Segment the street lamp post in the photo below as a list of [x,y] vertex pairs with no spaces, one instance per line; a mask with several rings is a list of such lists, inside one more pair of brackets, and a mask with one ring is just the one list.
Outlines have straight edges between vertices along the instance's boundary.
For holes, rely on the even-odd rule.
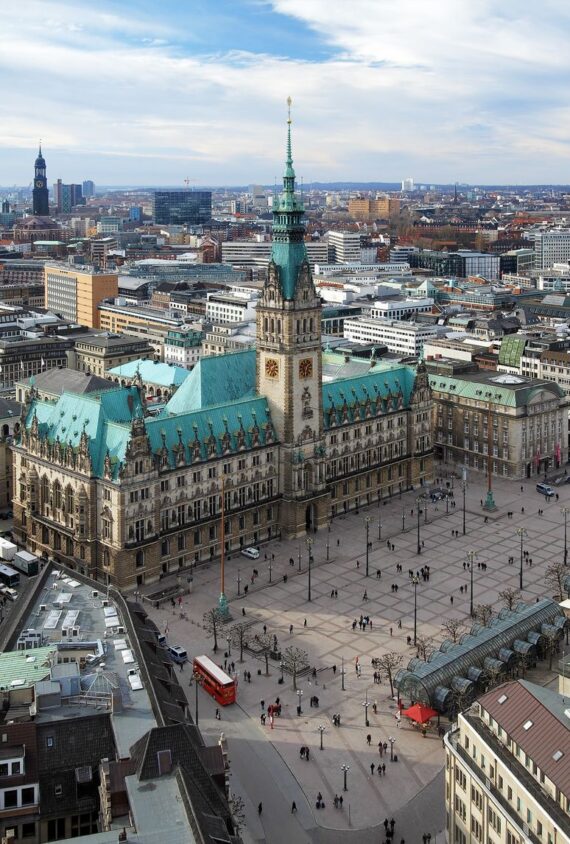
[[329,520],[328,527],[327,535],[326,550],[326,560],[329,561],[330,549],[330,540],[331,524]]
[[382,527],[381,516],[379,512],[378,521],[378,539],[380,540],[382,539],[381,530],[382,532]]
[[474,573],[474,558],[478,555],[473,551],[469,551],[467,554],[467,566],[470,570],[470,614],[472,618],[474,614],[474,596],[473,592],[474,580],[473,581]]
[[280,660],[281,679],[281,682],[283,682],[284,678],[284,662]]
[[462,480],[461,485],[463,493],[463,535],[467,534],[466,533],[466,490],[467,484],[466,480]]
[[325,733],[326,729],[327,728],[323,725],[319,725],[317,728],[320,734],[320,749],[322,752],[323,748],[323,734]]
[[370,517],[367,516],[365,519],[366,535],[366,568],[365,573],[367,578],[369,575],[369,533]]
[[345,688],[345,674],[344,661],[344,657],[341,657],[341,688],[344,692]]
[[342,764],[340,769],[343,773],[344,781],[343,785],[343,789],[345,792],[348,790],[347,785],[347,776],[349,769],[350,771],[350,766],[345,764]]
[[306,541],[308,552],[308,597],[307,599],[310,603],[312,599],[311,596],[311,575],[312,553],[312,545],[313,541],[310,537]]
[[241,581],[240,570],[238,567],[237,574],[237,593],[239,597],[241,594]]
[[366,695],[365,700],[362,704],[363,708],[364,708],[365,718],[365,727],[369,727],[368,713],[368,709],[371,704],[369,703],[367,693],[367,689],[366,691]]
[[393,752],[393,747],[396,740],[394,737],[389,737],[388,740],[390,744],[390,761],[394,761]]
[[298,700],[298,705],[297,710],[298,708],[298,714],[302,714],[302,699],[303,691],[299,689],[297,690]]
[[231,636],[228,634],[226,637],[227,644],[228,648],[227,647],[228,656],[231,656]]
[[403,505],[402,510],[402,533],[405,529],[405,510]]
[[300,574],[301,570],[301,546],[299,542],[298,549],[298,571]]
[[421,506],[423,502],[423,498],[420,496],[416,498],[417,518],[417,554],[420,555],[421,553],[420,528],[420,524]]
[[419,579],[416,574],[411,579],[414,589],[414,634],[413,643],[415,647],[417,643],[417,587],[419,583]]
[[567,516],[570,511],[569,508],[564,507],[560,509],[564,517],[564,565],[567,565],[568,552],[567,543]]
[[523,560],[524,552],[523,548],[524,538],[527,534],[527,530],[521,527],[516,530],[517,535],[520,537],[520,563],[519,584],[519,588],[522,592],[523,588]]
[[270,556],[269,563],[269,567],[268,565],[269,573],[269,583],[273,582],[272,581],[272,559]]

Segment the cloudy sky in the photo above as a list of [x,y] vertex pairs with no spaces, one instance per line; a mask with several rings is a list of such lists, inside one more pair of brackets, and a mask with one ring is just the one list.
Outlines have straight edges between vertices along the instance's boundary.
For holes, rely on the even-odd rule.
[[50,182],[59,177],[68,182],[91,178],[100,184],[182,184],[187,176],[194,185],[270,183],[280,174],[283,155],[287,95],[293,97],[294,151],[297,173],[307,181],[396,181],[411,175],[419,182],[522,183],[570,183],[570,4],[565,0],[542,0],[539,6],[524,0],[159,0],[1,0],[0,75],[2,82],[2,115],[0,133],[0,185],[29,183],[38,139],[42,137]]

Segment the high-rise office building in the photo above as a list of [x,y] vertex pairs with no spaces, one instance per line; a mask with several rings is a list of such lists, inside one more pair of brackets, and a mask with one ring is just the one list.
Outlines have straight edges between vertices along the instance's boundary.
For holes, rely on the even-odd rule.
[[40,143],[38,155],[35,161],[35,168],[33,194],[33,214],[36,216],[49,216],[49,202],[46,173],[46,163],[43,157]]
[[556,263],[567,263],[570,259],[570,229],[557,229],[543,232],[531,233],[530,239],[534,241],[535,251],[536,255],[535,260],[535,267],[539,269],[545,269],[551,267]]
[[117,273],[98,272],[93,267],[77,269],[71,268],[63,264],[46,264],[44,277],[45,289],[45,307],[67,319],[90,328],[99,328],[99,316],[98,305],[103,299],[118,296],[118,277]]
[[82,189],[83,197],[86,199],[93,197],[95,194],[95,184],[91,179],[83,181]]
[[210,191],[196,191],[184,190],[182,191],[156,191],[154,195],[154,220],[157,225],[201,225],[210,221],[212,216],[212,195]]
[[408,177],[403,179],[401,185],[401,190],[404,192],[410,192],[414,191],[414,180],[412,177]]
[[71,213],[73,207],[83,203],[83,199],[82,186],[78,184],[64,184],[59,178],[53,187],[55,204],[58,213]]

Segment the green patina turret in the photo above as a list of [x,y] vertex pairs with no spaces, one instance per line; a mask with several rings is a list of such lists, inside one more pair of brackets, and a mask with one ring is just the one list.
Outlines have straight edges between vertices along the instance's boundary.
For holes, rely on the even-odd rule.
[[284,298],[290,300],[295,298],[296,283],[301,265],[307,260],[304,238],[305,228],[303,223],[304,207],[302,201],[295,195],[295,173],[293,167],[291,144],[291,124],[290,109],[291,101],[289,97],[288,102],[289,110],[287,140],[287,151],[286,164],[283,180],[283,192],[279,197],[275,197],[273,204],[273,227],[272,261],[278,267],[282,293]]

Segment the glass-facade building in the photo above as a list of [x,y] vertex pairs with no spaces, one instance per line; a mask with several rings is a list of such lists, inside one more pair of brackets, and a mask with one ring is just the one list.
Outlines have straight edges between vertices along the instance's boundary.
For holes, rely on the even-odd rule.
[[159,225],[200,225],[208,223],[212,216],[212,195],[210,191],[186,191],[156,191],[154,195],[154,222]]

